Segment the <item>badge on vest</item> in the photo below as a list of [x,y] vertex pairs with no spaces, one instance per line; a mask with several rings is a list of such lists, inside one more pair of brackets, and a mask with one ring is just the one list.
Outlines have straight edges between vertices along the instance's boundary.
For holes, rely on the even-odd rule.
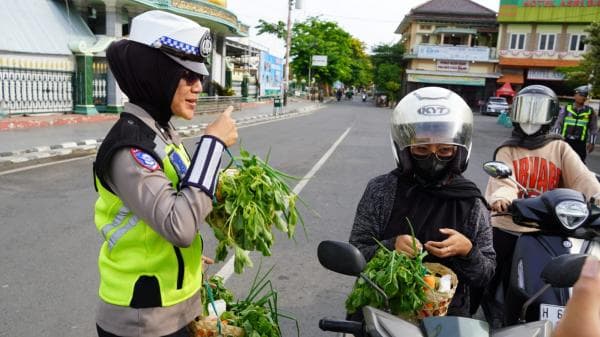
[[173,150],[169,155],[169,159],[172,164],[177,172],[178,176],[182,179],[184,177],[186,173],[188,168],[187,166],[181,157],[177,152]]
[[160,169],[160,165],[158,163],[152,156],[147,153],[142,151],[142,150],[135,148],[131,148],[130,152],[137,163],[141,166],[151,171],[155,171],[159,169]]

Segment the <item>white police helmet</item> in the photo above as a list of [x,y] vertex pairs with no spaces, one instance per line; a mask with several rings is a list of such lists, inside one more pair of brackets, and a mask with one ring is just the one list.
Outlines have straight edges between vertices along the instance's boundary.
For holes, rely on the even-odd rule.
[[212,40],[209,29],[201,26],[195,22],[186,18],[166,12],[157,10],[152,10],[139,15],[133,18],[129,38],[129,40],[138,42],[160,50],[175,61],[190,70],[201,75],[210,75],[204,63],[212,50]]
[[424,87],[408,93],[397,105],[392,113],[391,122],[391,138],[394,155],[398,167],[404,171],[411,171],[409,151],[409,146],[424,144],[451,144],[457,146],[457,154],[453,161],[452,170],[458,173],[463,172],[467,166],[472,143],[473,117],[471,109],[461,97],[452,91],[439,87]]

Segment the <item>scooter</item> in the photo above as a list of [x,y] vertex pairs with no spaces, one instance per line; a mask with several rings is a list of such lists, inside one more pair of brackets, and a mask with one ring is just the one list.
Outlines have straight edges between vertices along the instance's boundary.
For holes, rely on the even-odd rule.
[[367,94],[363,92],[361,97],[363,102],[366,102],[367,98]]
[[336,98],[338,102],[341,101],[342,96],[342,92],[341,91],[337,91],[336,94]]
[[[570,296],[569,289],[549,286],[540,281],[540,274],[544,265],[553,258],[565,254],[590,254],[600,258],[600,208],[594,205],[594,201],[588,202],[583,194],[574,190],[562,188],[552,190],[535,197],[529,197],[526,189],[513,178],[511,167],[501,162],[494,161],[483,164],[484,171],[494,178],[511,180],[523,191],[525,198],[513,200],[508,212],[500,215],[511,215],[513,222],[524,226],[538,228],[539,232],[521,233],[516,242],[508,284],[501,284],[495,291],[494,298],[504,308],[505,325],[542,320],[549,320],[555,325],[563,315],[565,305]],[[535,297],[535,301],[528,300]]]
[[[486,322],[470,318],[449,316],[427,317],[419,324],[415,324],[400,318],[389,313],[389,306],[381,310],[366,305],[362,310],[365,320],[361,322],[324,318],[319,321],[320,330],[347,334],[351,334],[357,337],[451,337],[549,337],[552,330],[552,324],[547,321],[539,321],[522,324],[497,330],[490,334],[489,327]],[[318,259],[322,266],[332,271],[349,276],[360,277],[373,287],[385,300],[385,304],[390,301],[383,290],[362,272],[366,265],[365,258],[358,249],[349,243],[336,241],[322,241],[318,247]],[[547,264],[542,273],[541,278],[546,282],[556,287],[570,287],[577,281],[587,255],[579,254],[577,255],[565,255],[554,259]]]

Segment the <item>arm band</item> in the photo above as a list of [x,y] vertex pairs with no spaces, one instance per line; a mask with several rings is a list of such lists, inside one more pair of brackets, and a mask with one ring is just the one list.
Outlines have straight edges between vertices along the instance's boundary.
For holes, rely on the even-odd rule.
[[191,162],[191,164],[182,183],[182,187],[191,186],[199,188],[212,198],[217,184],[218,176],[218,172],[220,168],[221,156],[225,146],[218,138],[206,135],[201,137]]

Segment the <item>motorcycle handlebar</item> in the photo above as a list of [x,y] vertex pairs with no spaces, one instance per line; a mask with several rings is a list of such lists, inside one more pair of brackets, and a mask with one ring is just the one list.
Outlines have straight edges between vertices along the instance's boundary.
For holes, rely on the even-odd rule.
[[319,328],[324,331],[328,331],[352,334],[356,336],[363,336],[363,324],[360,322],[344,320],[329,319],[325,318],[319,321]]

